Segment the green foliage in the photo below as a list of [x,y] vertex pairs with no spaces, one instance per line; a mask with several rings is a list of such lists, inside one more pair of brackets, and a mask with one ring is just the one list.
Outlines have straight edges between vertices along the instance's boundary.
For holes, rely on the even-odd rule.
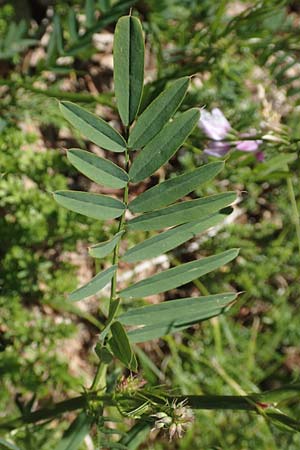
[[[145,85],[140,106],[143,72],[140,55],[135,61],[131,49],[142,55],[141,29],[135,16],[126,17],[114,58],[125,49],[131,55],[132,68],[125,57],[116,81],[117,101],[125,127],[119,126],[123,135],[90,111],[99,102],[112,108],[100,110],[114,127],[117,120],[115,103],[110,93],[93,94],[81,92],[93,53],[92,35],[127,11],[133,2],[74,2],[67,12],[65,2],[57,2],[48,51],[48,61],[33,69],[24,64],[0,82],[5,86],[1,104],[4,114],[0,123],[1,163],[4,172],[0,182],[1,231],[3,238],[0,309],[5,312],[0,323],[2,408],[14,419],[18,406],[22,418],[6,429],[0,445],[27,449],[85,448],[84,437],[89,431],[99,448],[141,448],[154,424],[153,414],[166,409],[166,385],[197,409],[194,427],[179,441],[176,448],[286,449],[299,449],[299,435],[285,432],[300,426],[290,415],[300,415],[297,384],[273,392],[274,388],[298,380],[298,332],[299,264],[295,234],[297,200],[290,212],[291,187],[299,197],[297,181],[293,174],[299,171],[298,114],[299,91],[297,66],[298,38],[295,2],[265,1],[232,12],[232,2],[150,0],[136,7],[142,12],[148,44],[147,66],[157,70],[157,79]],[[175,153],[185,140],[177,125],[190,108],[221,106],[235,130],[241,133],[250,128],[262,139],[266,162],[256,165],[253,156],[237,153],[229,156],[221,179],[211,182],[223,165],[202,155],[203,135],[194,127],[180,152]],[[67,358],[59,349],[83,327],[82,320],[94,325],[85,326],[85,332],[94,335],[94,326],[101,332],[96,350],[100,363],[92,388],[63,406],[43,409],[51,399],[80,390],[88,382],[68,373]],[[72,292],[73,301],[98,292],[112,278],[111,301],[101,296],[101,302],[76,306],[64,297],[76,287],[75,269],[63,256],[76,248],[76,243],[92,245],[88,253],[98,260],[89,263],[96,276],[86,285]],[[80,146],[67,152],[69,162],[98,187],[74,171],[56,150],[37,151],[36,138],[11,124],[25,120],[53,123],[56,146]],[[153,266],[145,279],[124,288],[117,293],[119,271],[134,273],[127,264],[150,259],[168,252],[171,268],[153,276]],[[159,290],[172,287],[173,273],[186,284],[165,294],[166,301],[149,305],[149,300],[126,298],[126,292],[162,280]],[[233,246],[241,249],[238,257],[216,273],[206,273],[204,286],[195,271],[190,278],[186,270],[228,252]],[[76,133],[61,142],[62,120],[53,101],[46,101],[45,95],[87,104],[89,111],[66,101],[62,109]],[[136,354],[140,371],[149,383],[144,387],[119,380],[121,368],[113,359],[111,352],[130,370],[137,371]],[[47,421],[71,410],[87,409],[89,417],[80,414],[60,440],[69,418],[57,420],[55,430]],[[237,208],[241,216],[225,227],[235,195],[226,190],[248,191]],[[69,189],[75,189],[75,210],[83,216],[55,207],[50,192],[59,189],[64,194],[55,194],[66,205],[74,205]],[[105,224],[86,217],[113,217],[111,205],[119,205],[119,220]],[[174,444],[158,437],[149,443],[155,450],[173,448]],[[93,146],[79,139],[80,134],[113,154],[101,152],[101,158],[93,153]],[[138,420],[128,433],[123,416],[119,424],[117,412]],[[44,424],[39,426],[29,410],[42,407]],[[116,430],[104,426],[103,403],[116,426]],[[62,70],[59,56],[72,56],[74,63],[71,76],[69,64]],[[82,345],[86,365],[93,361],[86,349],[92,345],[91,338]],[[129,344],[159,337],[164,340],[139,347]],[[6,14],[0,12],[0,33],[8,29]],[[196,237],[213,226],[214,240]],[[15,52],[10,64],[23,60],[21,47]],[[11,402],[11,392],[21,392],[21,401]],[[53,70],[49,77],[42,75],[41,68]],[[230,314],[205,321],[226,311],[230,306]],[[85,13],[79,34],[79,12]],[[133,82],[134,66],[139,74],[137,84]],[[112,433],[120,433],[121,439],[108,439]],[[48,85],[43,92],[33,81]],[[161,138],[167,141],[161,157]],[[70,93],[63,86],[73,80]],[[117,198],[122,188],[124,195],[122,204]],[[232,305],[238,291],[245,293]],[[281,141],[264,140],[262,134]],[[86,309],[91,307],[96,317],[91,317]],[[106,398],[101,398],[106,379]],[[267,419],[248,413],[251,409]],[[240,395],[254,392],[247,400]],[[173,228],[156,233],[167,225]],[[69,324],[77,316],[76,326]],[[190,81],[185,75],[196,74]],[[28,393],[37,392],[36,400]],[[168,138],[175,139],[170,148]],[[19,428],[26,419],[29,424]]]
[[131,125],[137,115],[141,99],[144,81],[144,39],[141,25],[138,19],[132,16],[127,16],[121,18],[118,22],[115,30],[114,45],[114,76],[115,92],[119,114],[124,125],[127,126]]

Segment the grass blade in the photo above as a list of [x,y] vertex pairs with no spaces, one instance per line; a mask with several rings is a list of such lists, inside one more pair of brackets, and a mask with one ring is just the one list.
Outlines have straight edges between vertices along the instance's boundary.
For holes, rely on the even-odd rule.
[[89,432],[92,422],[92,418],[87,416],[83,411],[72,423],[65,433],[55,450],[78,450],[82,443],[85,437]]

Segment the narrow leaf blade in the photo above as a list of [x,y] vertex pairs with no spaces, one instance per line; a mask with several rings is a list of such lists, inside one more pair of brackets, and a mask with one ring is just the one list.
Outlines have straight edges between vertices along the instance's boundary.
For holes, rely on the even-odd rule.
[[97,258],[103,258],[109,254],[114,250],[121,238],[124,233],[124,231],[119,231],[113,238],[109,240],[96,245],[94,245],[89,249],[89,253],[92,257]]
[[122,121],[125,126],[130,125],[136,117],[140,103],[142,94],[144,77],[144,41],[142,29],[140,22],[137,18],[130,16],[126,16],[119,19],[115,30],[114,43],[114,77],[115,91],[118,109]]
[[69,296],[69,300],[74,301],[78,301],[96,294],[102,289],[110,282],[114,275],[117,269],[117,265],[114,265],[109,268],[99,273],[86,284],[78,289],[72,292]]
[[126,147],[126,143],[122,136],[106,122],[102,119],[73,103],[68,101],[64,101],[60,103],[60,109],[65,118],[83,135],[91,141],[102,148],[116,152],[124,152]]
[[128,224],[128,228],[135,230],[155,230],[173,226],[188,222],[195,221],[214,213],[224,208],[232,203],[236,199],[236,195],[233,191],[219,194],[198,199],[178,203],[174,205],[147,213],[129,221]]
[[224,166],[224,162],[217,162],[203,166],[179,176],[172,178],[157,185],[144,192],[133,200],[129,205],[130,210],[135,213],[151,211],[170,204],[194,190],[200,185],[212,179],[221,171]]
[[133,162],[129,172],[129,175],[132,182],[138,182],[143,180],[151,175],[169,160],[186,139],[192,131],[199,119],[199,109],[193,108],[181,114],[171,122],[166,125],[143,149]]
[[128,337],[123,327],[120,322],[114,322],[111,326],[112,337],[109,342],[111,349],[113,353],[126,367],[135,372],[137,372],[137,361],[135,356],[130,345]]
[[55,450],[78,450],[82,443],[85,437],[89,432],[92,423],[92,419],[82,412],[72,423],[68,429],[65,433]]
[[181,265],[181,266],[169,269],[141,281],[121,291],[119,295],[123,298],[140,298],[161,293],[188,283],[195,279],[220,267],[234,259],[238,254],[238,249],[232,249],[222,253],[187,263]]
[[68,159],[74,167],[90,179],[98,184],[113,188],[124,188],[128,182],[129,178],[126,172],[118,166],[110,161],[97,156],[90,152],[79,149],[70,149],[67,153]]
[[184,77],[174,82],[155,99],[141,115],[138,119],[131,133],[130,134],[128,144],[130,149],[137,149],[146,145],[163,127],[169,120],[177,110],[186,94],[189,83],[189,77]]
[[70,210],[88,217],[94,218],[99,220],[112,219],[121,216],[126,206],[120,201],[111,197],[98,194],[89,193],[77,191],[57,191],[53,194],[55,200],[62,206]]
[[158,304],[133,309],[124,314],[119,317],[120,322],[125,325],[136,326],[140,328],[129,331],[128,335],[131,342],[141,342],[159,337],[185,328],[225,312],[238,295],[234,293],[226,293],[201,297],[192,297],[169,301]]
[[170,229],[155,236],[151,237],[129,249],[122,258],[123,261],[130,262],[134,262],[143,260],[153,258],[161,254],[165,253],[189,240],[194,238],[198,234],[218,224],[228,216],[225,214],[218,213],[201,219],[197,222],[192,222],[181,225],[175,228]]

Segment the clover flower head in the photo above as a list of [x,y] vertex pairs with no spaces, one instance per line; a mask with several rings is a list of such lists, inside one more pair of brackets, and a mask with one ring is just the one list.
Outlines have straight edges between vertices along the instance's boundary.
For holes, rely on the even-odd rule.
[[174,438],[182,438],[183,434],[186,430],[193,423],[194,417],[192,410],[186,405],[186,401],[182,401],[178,403],[175,400],[169,407],[168,405],[167,411],[162,411],[152,415],[156,419],[152,430],[158,430],[163,429],[168,430],[170,442]]

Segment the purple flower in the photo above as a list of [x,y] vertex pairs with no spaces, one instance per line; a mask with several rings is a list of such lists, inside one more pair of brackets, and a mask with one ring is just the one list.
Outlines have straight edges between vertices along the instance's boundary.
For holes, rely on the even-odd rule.
[[228,132],[231,128],[230,124],[220,109],[214,108],[211,113],[210,113],[203,109],[201,110],[201,114],[199,122],[200,127],[208,137],[216,141],[220,141],[225,138]]
[[210,141],[204,151],[207,154],[217,157],[221,157],[227,154],[231,147],[229,143],[218,141]]
[[238,150],[246,152],[255,152],[258,150],[259,146],[262,142],[263,141],[257,140],[247,140],[243,141],[238,141],[236,144],[237,151]]
[[[223,142],[231,128],[230,124],[220,109],[214,108],[211,113],[208,112],[202,108],[200,119],[198,124],[208,138],[212,139],[204,150],[205,153],[216,157],[221,157],[227,154],[231,148],[232,145],[236,144],[236,149],[245,152],[254,152],[258,161],[263,161],[264,157],[263,152],[259,151],[259,147],[262,142],[261,140],[253,140],[249,139],[242,141],[236,141],[235,143]],[[252,137],[248,134],[244,134],[243,137]]]

